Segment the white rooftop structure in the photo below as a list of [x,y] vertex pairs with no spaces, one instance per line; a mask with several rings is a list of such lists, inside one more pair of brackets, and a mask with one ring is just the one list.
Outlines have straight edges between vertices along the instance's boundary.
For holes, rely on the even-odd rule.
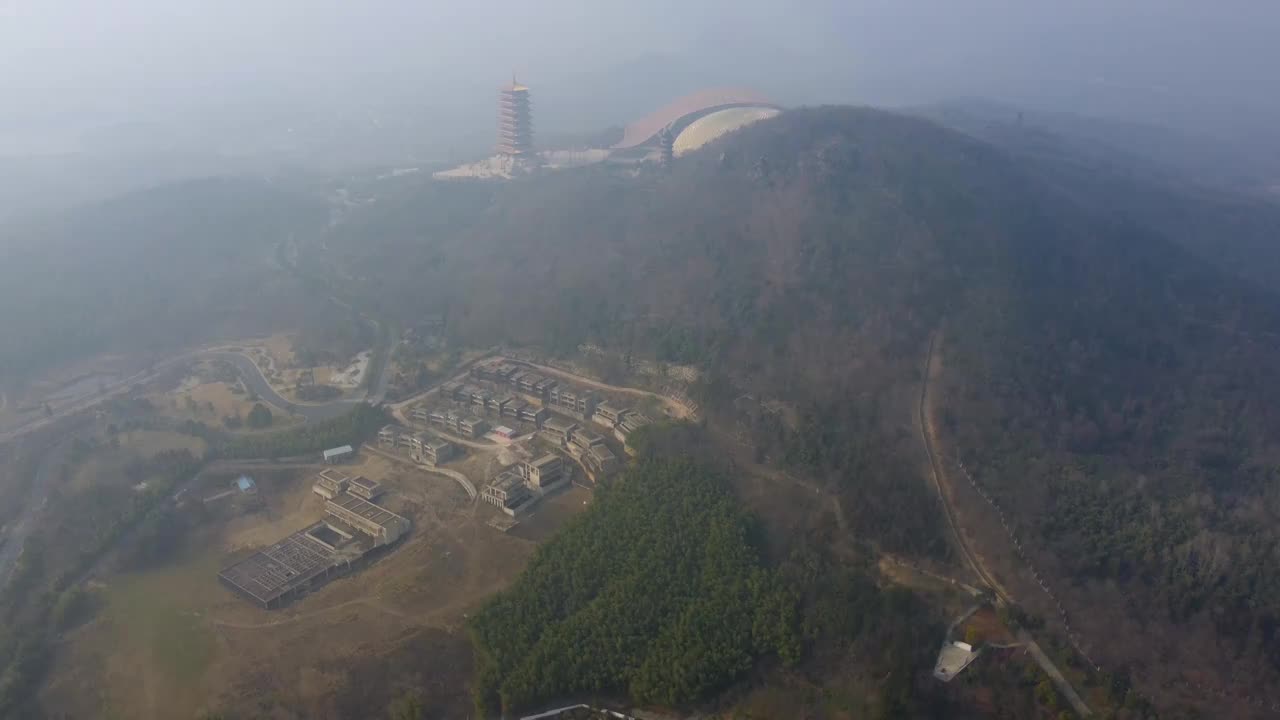
[[934,672],[934,677],[944,682],[948,682],[957,675],[977,658],[981,651],[975,651],[970,644],[957,641],[946,643],[940,650]]
[[350,445],[345,445],[339,447],[333,448],[323,451],[323,457],[325,462],[330,462],[354,453],[354,448]]

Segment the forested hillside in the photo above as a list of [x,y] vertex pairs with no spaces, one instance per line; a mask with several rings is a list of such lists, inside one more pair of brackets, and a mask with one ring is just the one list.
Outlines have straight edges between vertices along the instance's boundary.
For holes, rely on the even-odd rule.
[[[839,492],[853,533],[894,551],[946,557],[936,504],[922,476],[915,416],[928,339],[938,332],[943,360],[940,394],[946,461],[962,456],[1009,510],[1053,585],[1069,589],[1075,617],[1106,613],[1087,640],[1095,657],[1114,665],[1155,663],[1149,637],[1186,637],[1173,670],[1149,682],[1158,688],[1185,669],[1227,678],[1235,667],[1259,674],[1241,694],[1276,685],[1277,573],[1280,503],[1275,487],[1280,309],[1274,298],[1197,256],[1233,223],[1269,222],[1202,207],[1176,243],[1155,210],[1120,215],[1085,185],[1065,185],[1001,150],[927,122],[863,108],[797,110],[751,127],[678,161],[670,172],[627,173],[603,166],[505,185],[408,188],[360,211],[326,240],[371,295],[382,285],[405,317],[444,308],[448,333],[465,344],[522,343],[568,353],[585,341],[624,353],[698,365],[708,372],[696,391],[715,426],[749,437],[759,460],[785,464]],[[443,215],[431,209],[444,198],[475,212]],[[1163,189],[1146,200],[1174,204],[1178,195]]]
[[5,332],[0,339],[0,377],[10,380],[31,370],[105,351],[163,351],[226,334],[237,337],[272,328],[272,320],[296,314],[298,299],[289,279],[266,265],[276,245],[294,233],[315,233],[325,218],[323,203],[249,179],[221,179],[190,182],[143,191],[47,218],[0,226],[0,304],[7,309]]
[[631,470],[625,478],[598,493],[591,509],[539,550],[518,582],[491,602],[470,624],[478,655],[477,710],[486,715],[525,708],[535,703],[580,693],[624,693],[638,702],[668,706],[683,705],[705,699],[751,669],[758,656],[777,655],[790,664],[799,660],[800,647],[796,596],[784,588],[777,575],[761,566],[750,520],[742,514],[716,474],[687,461],[652,461]]
[[1280,179],[1280,159],[1270,147],[1252,147],[1243,139],[1230,143],[1182,135],[1157,128],[1127,125],[1066,115],[1023,114],[1011,108],[975,103],[951,103],[919,110],[924,115],[1001,148],[1037,175],[1041,182],[1100,216],[1128,222],[1154,230],[1223,269],[1271,291],[1280,287],[1280,198],[1274,191]]

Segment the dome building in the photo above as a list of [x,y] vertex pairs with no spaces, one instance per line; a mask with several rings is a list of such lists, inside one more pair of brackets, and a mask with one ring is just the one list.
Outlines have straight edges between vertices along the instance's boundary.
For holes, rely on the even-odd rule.
[[621,141],[612,147],[613,154],[625,157],[648,155],[656,151],[666,159],[693,151],[720,136],[760,120],[775,116],[781,111],[780,107],[761,95],[750,90],[726,88],[718,88],[698,92],[681,98],[627,126]]
[[716,111],[700,117],[692,122],[676,136],[672,144],[673,156],[679,157],[695,150],[723,135],[745,127],[758,121],[774,117],[781,112],[777,107],[756,105],[730,108]]

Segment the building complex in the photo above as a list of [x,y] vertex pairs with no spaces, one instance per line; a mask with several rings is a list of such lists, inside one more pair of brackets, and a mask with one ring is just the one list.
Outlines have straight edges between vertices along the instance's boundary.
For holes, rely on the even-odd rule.
[[433,466],[444,464],[458,456],[458,448],[452,443],[429,433],[419,432],[397,425],[388,425],[379,430],[378,437],[379,446],[389,449],[398,449],[406,451],[411,459],[421,464]]
[[569,479],[569,472],[560,456],[550,453],[530,461],[522,462],[501,472],[484,490],[481,495],[483,500],[497,507],[509,515],[514,516],[526,510],[538,501],[546,493],[562,486]]
[[373,502],[382,491],[380,484],[361,476],[348,476],[334,469],[327,469],[318,474],[312,490],[325,499],[325,518],[223,569],[219,574],[220,582],[242,596],[266,609],[275,609],[317,587],[330,579],[347,573],[371,557],[372,551],[392,545],[410,531],[411,524],[409,520]]

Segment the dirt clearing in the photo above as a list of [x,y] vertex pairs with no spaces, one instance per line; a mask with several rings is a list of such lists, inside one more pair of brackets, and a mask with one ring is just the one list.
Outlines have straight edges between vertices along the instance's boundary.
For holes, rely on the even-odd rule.
[[[280,611],[262,611],[220,585],[216,573],[233,558],[306,526],[323,515],[322,502],[310,489],[313,471],[247,472],[257,481],[257,494],[236,494],[202,505],[202,524],[190,533],[170,561],[149,571],[103,577],[105,603],[95,619],[60,643],[42,700],[48,713],[78,717],[159,718],[193,717],[206,710],[261,719],[385,717],[387,701],[414,687],[422,691],[424,704],[442,717],[465,717],[469,709],[470,646],[461,628],[468,614],[515,578],[537,546],[531,539],[494,530],[485,524],[493,509],[469,502],[455,481],[369,454],[343,470],[378,480],[390,488],[384,504],[414,521],[412,533],[391,552],[348,577],[338,579]],[[539,539],[583,508],[590,493],[578,487],[549,499],[525,529]],[[193,499],[228,486],[231,476],[207,476],[191,494]]]

